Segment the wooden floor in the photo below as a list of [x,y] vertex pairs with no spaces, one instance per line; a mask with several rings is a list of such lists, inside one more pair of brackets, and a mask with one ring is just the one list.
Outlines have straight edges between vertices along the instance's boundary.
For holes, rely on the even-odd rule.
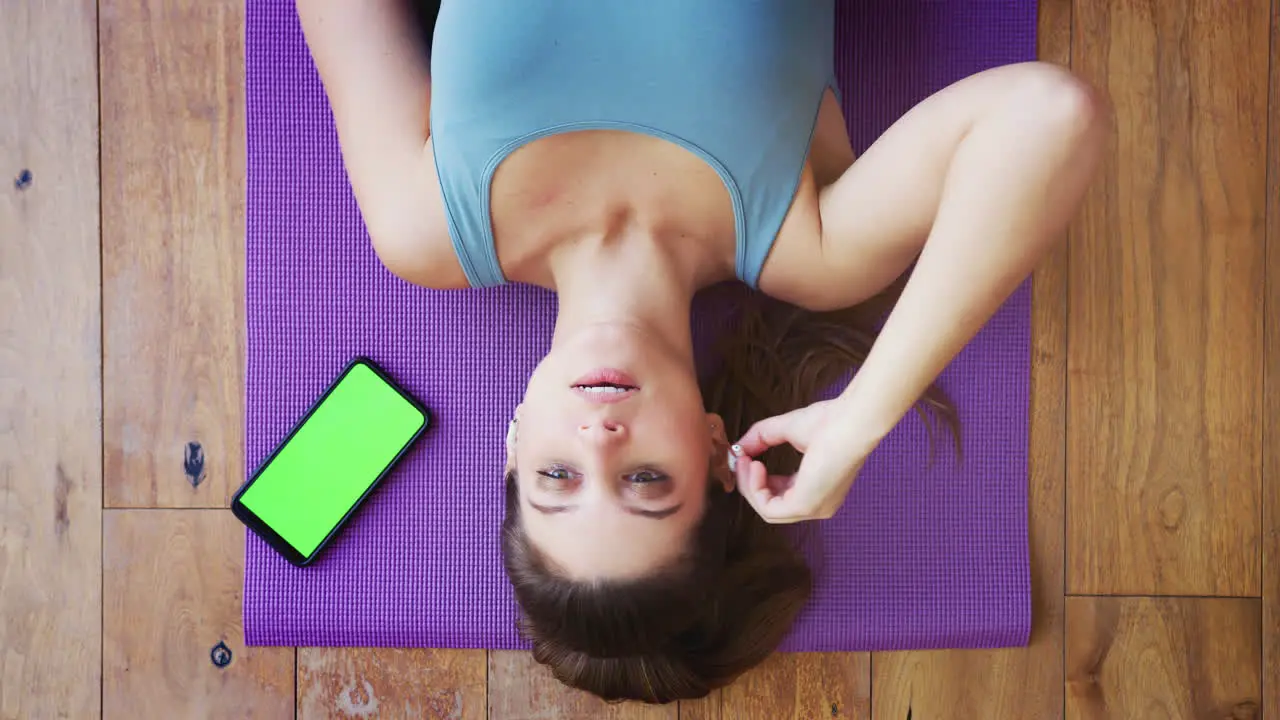
[[1036,625],[1031,648],[999,651],[778,656],[730,688],[702,702],[659,708],[611,707],[565,692],[518,653],[244,648],[241,623],[242,529],[224,507],[242,475],[244,137],[243,0],[7,0],[0,4],[0,176],[0,264],[0,718],[544,718],[882,718],[886,719],[1203,718],[1280,718],[1280,234],[1280,0],[1042,0],[1041,53],[1107,89],[1117,109],[1105,170],[1064,247],[1036,275],[1031,495]]

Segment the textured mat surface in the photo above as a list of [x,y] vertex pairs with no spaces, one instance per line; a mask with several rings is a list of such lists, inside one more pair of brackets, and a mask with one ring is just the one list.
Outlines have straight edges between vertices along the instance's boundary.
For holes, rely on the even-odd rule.
[[[550,294],[521,287],[438,295],[399,282],[378,266],[344,175],[329,112],[290,2],[248,0],[247,38],[248,166],[247,310],[248,314],[247,465],[254,468],[352,355],[370,355],[433,410],[435,427],[315,566],[294,569],[250,534],[247,547],[244,626],[249,644],[518,648],[514,604],[500,570],[497,539],[501,516],[501,440],[527,373],[547,346],[554,303]],[[840,515],[809,536],[819,587],[785,647],[794,650],[848,650],[999,646],[1025,644],[1030,628],[1027,510],[1027,465],[1030,341],[1028,292],[1024,286],[945,373],[944,384],[959,403],[967,437],[963,464],[945,454],[927,470],[924,427],[915,419],[906,420],[871,459]],[[1034,0],[846,0],[839,9],[837,66],[855,147],[862,150],[902,112],[935,89],[986,67],[1034,58],[1036,13]]]

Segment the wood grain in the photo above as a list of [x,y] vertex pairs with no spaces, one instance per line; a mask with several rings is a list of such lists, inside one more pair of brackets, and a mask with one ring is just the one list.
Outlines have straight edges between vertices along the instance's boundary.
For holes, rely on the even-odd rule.
[[679,702],[678,715],[678,720],[721,720],[722,714],[722,693],[719,689],[710,693],[707,697],[697,700]]
[[300,648],[298,652],[298,676],[297,699],[300,720],[317,720],[366,717],[388,720],[484,720],[486,716],[486,653],[482,650],[434,650],[379,648]]
[[[294,713],[294,652],[292,648],[244,648],[241,614],[244,528],[230,512],[205,510],[107,510],[103,522],[104,561],[103,634],[103,705],[105,718],[292,718]],[[212,663],[212,650],[222,642],[231,653],[231,663],[222,668]]]
[[1067,601],[1067,717],[1073,720],[1164,718],[1253,720],[1260,717],[1260,647],[1259,642],[1260,602],[1255,599],[1071,597]]
[[1263,646],[1263,705],[1273,716],[1280,715],[1280,0],[1273,0],[1271,26],[1270,94],[1267,211],[1266,256],[1266,301],[1265,354],[1266,360],[1264,386],[1265,426],[1263,448],[1263,565],[1262,576],[1263,610],[1262,640]]
[[0,180],[0,718],[92,718],[99,714],[101,467],[99,236],[98,114],[95,55],[96,6],[89,0],[54,3],[0,3]]
[[888,653],[876,653],[873,665],[873,718],[899,719],[910,713],[915,717],[1061,718],[1063,705],[1062,636],[1063,619],[1060,596],[1054,603],[1057,613],[1036,619],[1037,628],[1051,628],[1053,634],[1036,632],[1029,647],[979,651],[947,651]]
[[[910,714],[917,718],[1062,718],[1063,704],[1064,485],[1066,481],[1064,451],[1067,336],[1067,245],[1062,245],[1038,268],[1033,278],[1029,502],[1033,628],[1029,647],[976,652],[958,651],[878,653],[872,657],[873,717],[900,720]],[[1070,63],[1072,0],[1040,0],[1039,58],[1062,66]]]
[[537,664],[530,653],[521,651],[490,651],[488,655],[488,707],[490,720],[678,720],[678,703],[656,706],[633,703],[608,704],[586,693],[574,690],[557,681],[546,668]]
[[[922,651],[875,654],[873,663],[872,718],[899,720],[906,717],[928,718],[1061,718],[1063,681],[1060,639],[1055,638],[1035,638],[1030,649],[1008,649],[977,651]],[[1063,627],[1060,614],[1052,619],[1056,629]],[[1035,665],[1036,659],[1051,663],[1047,669]],[[1055,660],[1050,657],[1055,651],[1059,657]]]
[[[719,715],[710,715],[721,720],[753,720],[757,718],[784,720],[807,720],[811,718],[861,720],[871,717],[870,656],[866,653],[788,653],[774,655],[720,692]],[[688,720],[682,711],[681,720]]]
[[243,91],[243,0],[102,0],[101,42],[104,378],[106,506],[111,507],[223,507],[243,476],[242,417],[245,133]]
[[1259,595],[1259,520],[1261,443],[1264,169],[1268,0],[1172,0],[1157,3],[1135,0],[1077,0],[1073,68],[1109,93],[1118,110],[1100,182],[1093,186],[1071,247],[1068,414],[1068,592],[1085,594]]

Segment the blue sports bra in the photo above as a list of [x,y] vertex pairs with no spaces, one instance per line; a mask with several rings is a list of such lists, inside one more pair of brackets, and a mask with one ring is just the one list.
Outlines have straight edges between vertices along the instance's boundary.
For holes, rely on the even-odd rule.
[[431,128],[436,166],[454,248],[471,286],[486,287],[505,283],[494,245],[489,204],[491,179],[502,160],[522,145],[551,134],[594,129],[626,130],[666,139],[694,153],[715,169],[727,187],[736,219],[736,276],[753,288],[795,195],[825,90],[835,87],[833,66],[834,0],[444,0],[437,20],[432,48]]

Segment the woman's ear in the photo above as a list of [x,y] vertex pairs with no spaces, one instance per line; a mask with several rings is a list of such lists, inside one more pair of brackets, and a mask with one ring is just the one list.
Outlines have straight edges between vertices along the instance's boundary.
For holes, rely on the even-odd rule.
[[515,451],[518,432],[518,425],[521,406],[517,406],[511,420],[509,421],[505,437],[505,448],[506,458],[504,470],[508,472],[515,468]]
[[515,441],[517,429],[517,420],[511,419],[508,424],[504,446],[505,448],[505,465],[504,470],[508,472],[514,468],[515,462]]
[[709,428],[712,434],[713,442],[728,444],[725,425],[722,417],[716,413],[707,413],[706,418]]
[[729,444],[723,420],[720,415],[713,413],[707,413],[707,420],[711,437],[712,455],[710,459],[710,473],[713,479],[721,483],[726,492],[732,492],[736,487],[736,481],[734,475],[729,466]]

